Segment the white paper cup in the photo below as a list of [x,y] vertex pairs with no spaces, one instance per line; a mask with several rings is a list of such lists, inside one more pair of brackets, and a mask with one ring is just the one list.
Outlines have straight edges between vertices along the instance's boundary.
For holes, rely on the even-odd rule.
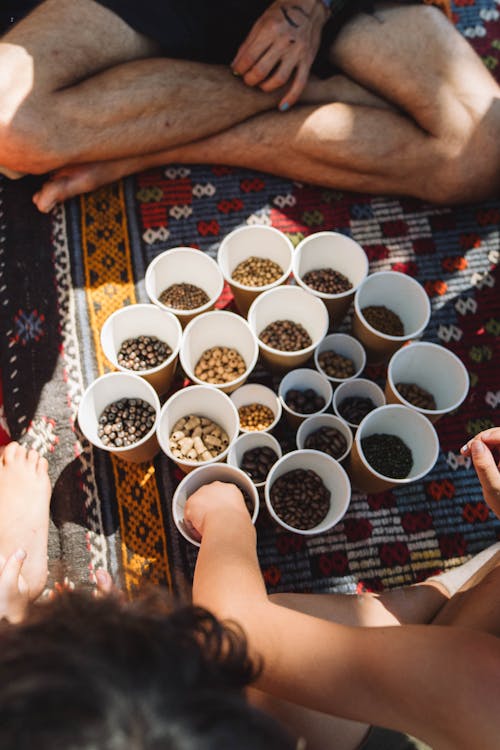
[[[241,463],[245,452],[257,448],[268,447],[275,451],[279,459],[282,455],[282,450],[278,441],[270,434],[263,432],[242,433],[232,444],[228,454],[227,463],[241,469]],[[265,480],[261,482],[254,482],[254,485],[258,488],[265,485]]]
[[385,397],[383,390],[377,384],[370,380],[362,378],[356,378],[342,383],[337,387],[333,394],[332,403],[333,410],[336,415],[343,420],[355,431],[358,426],[358,424],[349,421],[343,417],[339,410],[339,406],[345,398],[356,397],[369,398],[375,405],[375,409],[386,404]]
[[[117,310],[107,318],[101,330],[101,344],[104,354],[113,366],[122,372],[132,373],[139,375],[149,382],[160,395],[167,393],[175,373],[182,334],[182,330],[178,319],[173,315],[151,304],[132,304]],[[172,352],[168,358],[158,366],[140,371],[133,371],[119,364],[117,358],[118,353],[123,341],[129,338],[135,338],[139,336],[154,336],[167,344],[171,348]]]
[[[279,369],[292,369],[301,365],[311,357],[315,348],[319,342],[327,333],[329,321],[328,312],[323,302],[317,297],[296,286],[281,286],[263,293],[254,300],[248,312],[248,321],[258,340],[259,348],[263,358],[270,366]],[[298,351],[288,352],[272,348],[258,338],[263,329],[270,324],[279,320],[291,320],[296,323],[302,325],[312,339],[311,345]]]
[[[225,460],[231,444],[237,436],[239,431],[239,420],[237,410],[230,398],[225,393],[210,386],[202,386],[197,385],[184,388],[173,394],[162,407],[158,424],[157,435],[160,446],[164,453],[186,473],[203,465],[219,462]],[[169,442],[174,426],[180,419],[189,415],[195,415],[208,418],[218,425],[227,433],[229,441],[228,446],[218,455],[207,461],[198,461],[178,458],[171,453]]]
[[[393,487],[407,484],[422,479],[433,467],[439,455],[439,442],[435,429],[429,420],[417,411],[401,405],[391,404],[379,408],[369,413],[362,421],[357,431],[351,451],[348,470],[353,487],[369,493],[377,493]],[[412,451],[413,461],[412,469],[406,478],[398,479],[381,474],[371,467],[362,451],[361,440],[374,434],[389,434],[398,436]]]
[[[347,473],[337,461],[324,453],[312,450],[297,450],[284,455],[270,470],[265,486],[265,502],[271,516],[277,523],[288,531],[304,535],[311,535],[323,533],[329,530],[339,522],[348,508],[351,496],[351,487]],[[316,526],[310,529],[299,529],[289,525],[280,518],[273,508],[270,495],[271,489],[275,481],[284,474],[297,469],[312,470],[319,476],[331,494],[330,501],[330,508],[324,519]]]
[[201,466],[190,473],[183,478],[175,491],[172,502],[172,514],[178,530],[186,540],[199,547],[200,543],[193,535],[189,525],[184,521],[184,509],[188,498],[204,485],[217,481],[236,484],[240,489],[245,491],[254,503],[254,510],[250,520],[255,524],[259,510],[259,498],[257,490],[248,476],[238,468],[224,464],[211,464]]
[[[294,252],[292,270],[296,282],[306,290],[322,299],[328,309],[332,325],[337,326],[341,323],[346,314],[353,299],[355,291],[367,276],[369,268],[368,258],[362,247],[352,239],[342,234],[335,232],[324,231],[310,235],[301,241]],[[303,282],[303,277],[310,271],[324,268],[329,268],[341,273],[348,278],[353,288],[341,293],[331,294],[317,291]]]
[[219,310],[200,315],[192,320],[185,328],[180,351],[180,362],[187,376],[195,383],[202,385],[206,383],[195,375],[195,368],[200,358],[205,351],[214,347],[228,347],[236,350],[242,356],[246,366],[245,372],[233,380],[227,383],[210,383],[211,386],[228,393],[233,391],[244,383],[255,366],[259,351],[256,337],[245,319],[235,313]]
[[[290,425],[296,427],[302,423],[305,419],[313,414],[320,414],[326,411],[330,404],[332,399],[332,387],[328,379],[315,370],[306,368],[299,368],[289,372],[284,376],[279,385],[278,394],[285,415]],[[286,403],[285,399],[287,392],[291,389],[303,390],[312,389],[320,396],[324,398],[325,403],[323,407],[315,412],[309,413],[298,412],[294,410]]]
[[[150,300],[156,305],[163,309],[176,315],[183,327],[196,316],[213,308],[223,290],[224,280],[218,264],[204,252],[188,247],[178,247],[166,251],[157,256],[148,266],[145,277],[145,287]],[[189,283],[201,288],[209,296],[209,301],[205,304],[193,309],[185,310],[170,307],[162,303],[159,298],[163,292],[172,284]]]
[[[413,342],[398,350],[392,357],[388,366],[387,379],[385,391],[387,403],[400,403],[418,411],[434,422],[445,414],[458,408],[466,397],[469,389],[469,376],[466,368],[461,360],[449,350],[439,345],[426,342]],[[396,383],[414,383],[427,391],[434,396],[437,408],[432,410],[416,407],[402,396],[396,388]]]
[[[332,383],[334,388],[340,383],[358,377],[363,370],[366,364],[366,353],[361,343],[353,337],[346,334],[338,333],[334,333],[326,336],[319,344],[314,353],[314,363],[317,370]],[[325,352],[333,351],[342,356],[349,359],[353,362],[354,370],[353,375],[346,378],[339,378],[327,375],[326,371],[322,368],[319,362],[319,356]]]
[[[275,392],[270,388],[261,384],[251,383],[247,383],[233,391],[230,397],[238,410],[242,407],[252,404],[260,404],[269,408],[274,413],[274,418],[271,424],[263,430],[259,430],[258,432],[269,432],[273,430],[279,422],[282,412],[282,408],[281,403]],[[243,427],[240,419],[240,432],[253,434],[255,431]]]
[[328,427],[339,431],[346,440],[346,448],[342,455],[339,456],[335,459],[340,462],[344,461],[351,451],[353,440],[352,430],[344,420],[337,416],[330,414],[320,414],[308,418],[302,422],[297,431],[296,438],[297,450],[305,450],[307,438],[322,427]]
[[[156,435],[159,418],[160,406],[158,395],[152,386],[138,375],[127,373],[118,372],[103,375],[97,378],[84,392],[78,410],[78,422],[81,430],[90,443],[129,462],[138,463],[150,460],[160,451]],[[98,436],[98,420],[105,408],[110,404],[123,398],[141,399],[151,405],[155,410],[156,415],[154,423],[149,431],[143,438],[132,445],[123,447],[116,447],[105,445]]]
[[[238,228],[233,231],[224,238],[219,248],[217,259],[220,268],[232,291],[236,305],[242,315],[246,315],[251,303],[261,293],[286,282],[291,273],[293,246],[290,240],[284,233],[272,227],[261,225],[252,225]],[[238,264],[251,257],[256,257],[268,259],[278,264],[283,270],[283,274],[275,281],[264,286],[247,286],[233,279],[232,275]]]
[[[352,329],[354,334],[361,342],[366,350],[368,361],[373,362],[386,360],[407,341],[421,336],[429,321],[431,310],[428,296],[424,289],[416,280],[405,274],[393,271],[381,271],[368,276],[355,293]],[[382,333],[367,322],[362,312],[363,309],[370,306],[385,306],[399,316],[404,327],[404,335],[394,336]]]

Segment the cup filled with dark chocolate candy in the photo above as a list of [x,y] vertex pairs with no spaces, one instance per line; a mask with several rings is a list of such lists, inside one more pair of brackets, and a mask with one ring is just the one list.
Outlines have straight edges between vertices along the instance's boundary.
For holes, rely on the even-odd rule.
[[316,450],[326,453],[339,462],[345,461],[352,447],[353,439],[352,430],[346,422],[333,414],[321,414],[309,417],[301,423],[296,434],[296,445],[299,450],[305,449]]
[[282,413],[281,403],[275,392],[270,388],[262,384],[256,383],[246,383],[232,392],[230,396],[238,411],[241,432],[269,432],[277,425]]
[[84,391],[78,412],[78,423],[85,437],[95,446],[118,456],[127,461],[136,463],[150,460],[158,453],[159,449],[156,433],[160,410],[160,403],[156,390],[146,381],[133,373],[117,372],[100,376]]
[[333,527],[344,515],[350,502],[351,488],[347,473],[337,461],[325,453],[314,450],[297,450],[286,454],[274,464],[268,475],[265,486],[265,497],[266,505],[271,516],[276,522],[288,531],[306,535],[324,533]]
[[254,432],[241,434],[232,444],[228,454],[227,461],[229,465],[238,467],[249,476],[256,487],[262,487],[271,468],[282,455],[282,450],[278,441],[271,434]]
[[340,384],[333,393],[332,404],[334,413],[348,424],[352,430],[356,430],[358,426],[367,414],[373,410],[385,404],[385,396],[383,391],[377,384],[370,380],[363,378],[356,378]]
[[341,333],[334,333],[326,336],[319,344],[314,353],[315,368],[331,382],[333,387],[344,381],[358,377],[364,369],[366,362],[366,355],[362,344],[352,336]]
[[348,469],[353,487],[366,492],[373,493],[381,492],[392,487],[420,480],[433,468],[439,454],[439,441],[432,423],[418,411],[399,404],[390,404],[378,408],[370,412],[362,421],[356,433],[350,456]]
[[332,397],[332,387],[328,379],[315,370],[307,368],[298,368],[287,373],[282,379],[279,385],[278,394],[285,415],[291,427],[297,427],[304,419],[313,414],[319,414],[325,411],[329,407]]

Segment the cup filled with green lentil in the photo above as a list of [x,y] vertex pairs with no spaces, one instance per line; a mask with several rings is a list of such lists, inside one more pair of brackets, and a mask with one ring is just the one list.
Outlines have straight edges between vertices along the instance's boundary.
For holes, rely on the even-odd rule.
[[131,304],[117,310],[107,318],[101,330],[100,340],[103,351],[110,363],[118,370],[124,372],[132,372],[142,377],[150,383],[161,396],[168,391],[175,373],[182,335],[181,325],[175,316],[151,304]]
[[290,275],[292,264],[293,246],[289,238],[282,232],[272,227],[263,225],[249,225],[234,230],[223,239],[219,248],[217,259],[220,268],[233,293],[235,303],[241,315],[246,315],[251,304],[256,297],[263,292],[285,283]]
[[151,302],[163,309],[176,315],[184,328],[191,319],[204,312],[213,309],[223,290],[224,279],[217,263],[208,255],[196,249],[187,247],[177,247],[163,252],[148,265],[145,276],[145,288]]
[[230,397],[238,410],[241,432],[268,432],[274,429],[279,422],[282,412],[281,402],[274,391],[265,385],[257,383],[247,383],[232,392]]
[[346,422],[333,414],[321,414],[309,417],[301,423],[296,434],[296,444],[298,450],[309,449],[323,452],[342,463],[348,456],[352,447],[353,439],[352,430]]
[[281,402],[284,413],[289,424],[296,429],[308,416],[325,412],[330,405],[332,397],[332,387],[328,379],[315,370],[307,368],[298,368],[288,372],[281,380],[278,389],[278,396]]
[[337,327],[343,320],[351,304],[357,289],[367,276],[369,268],[368,258],[362,247],[351,238],[336,232],[325,231],[312,234],[302,240],[298,245],[293,256],[292,272],[297,284],[323,300],[329,312],[331,325]]
[[236,466],[247,474],[257,488],[263,487],[271,468],[282,455],[282,449],[276,438],[268,433],[242,433],[232,444],[227,457],[227,463],[232,466]]
[[117,372],[99,376],[84,392],[78,410],[78,424],[85,437],[96,447],[113,454],[129,462],[138,463],[151,460],[160,450],[156,434],[160,411],[160,403],[156,390],[146,381],[133,373]]
[[286,454],[276,462],[269,472],[265,486],[265,500],[267,508],[274,521],[288,531],[305,535],[325,533],[337,524],[344,515],[349,505],[351,496],[351,487],[348,475],[339,462],[323,452],[312,450],[297,450]]
[[348,469],[353,487],[368,493],[378,493],[394,487],[420,480],[430,472],[436,462],[439,452],[439,441],[435,429],[430,421],[418,411],[399,404],[390,404],[378,408],[369,413],[362,421],[356,433],[349,460]]
[[333,412],[347,423],[354,432],[357,428],[366,415],[378,407],[385,405],[385,396],[383,390],[373,381],[363,378],[356,378],[342,383],[336,388],[333,394],[332,403]]
[[452,352],[443,346],[428,342],[412,342],[397,351],[391,358],[388,365],[385,393],[388,403],[399,403],[418,410],[434,423],[444,415],[459,408],[466,397],[469,389],[469,375],[463,362]]
[[366,366],[366,353],[361,343],[352,336],[341,333],[328,334],[319,344],[314,351],[314,363],[317,370],[330,381],[334,388],[340,383],[358,377]]

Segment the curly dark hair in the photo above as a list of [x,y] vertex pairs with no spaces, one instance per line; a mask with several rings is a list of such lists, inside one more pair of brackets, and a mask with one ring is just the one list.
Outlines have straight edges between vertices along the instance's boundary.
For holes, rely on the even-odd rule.
[[113,596],[97,599],[83,593],[68,592],[49,603],[33,607],[26,620],[18,626],[0,622],[0,748],[12,750],[201,750],[291,750],[294,745],[275,722],[246,703],[243,689],[256,677],[256,670],[249,658],[245,639],[236,627],[222,624],[206,610],[190,606],[171,609],[157,597],[126,603]]

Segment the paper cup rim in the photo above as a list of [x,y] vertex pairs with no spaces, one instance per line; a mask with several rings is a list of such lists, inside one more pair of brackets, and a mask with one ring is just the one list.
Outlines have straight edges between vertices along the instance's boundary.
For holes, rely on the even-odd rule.
[[[255,292],[263,292],[271,289],[284,283],[290,275],[292,271],[293,245],[291,241],[285,233],[274,227],[262,224],[263,225],[248,225],[236,228],[224,237],[219,247],[217,255],[217,262],[225,281],[232,286],[242,291]],[[228,239],[242,233],[250,231],[255,228],[263,229],[279,236],[286,241],[290,254],[289,262],[287,268],[280,277],[271,283],[261,286],[254,286],[244,285],[233,279],[231,275],[224,273],[221,262],[221,258],[224,246]],[[267,257],[255,252],[254,256],[265,259]],[[249,254],[248,258],[253,256]]]
[[337,407],[336,397],[342,390],[342,385],[345,383],[351,383],[355,381],[359,383],[368,383],[378,389],[379,394],[383,399],[383,403],[379,406],[377,406],[368,413],[369,414],[382,406],[387,405],[384,390],[375,382],[367,378],[356,378],[346,379],[340,382],[338,386],[334,391],[332,398],[332,406],[333,414],[341,419],[352,428],[359,431],[359,427],[363,421],[363,420],[358,424],[350,422],[339,414],[336,409]]
[[[332,402],[333,396],[333,388],[327,377],[315,369],[299,367],[285,374],[280,381],[278,389],[278,399],[280,400],[283,410],[294,416],[305,418],[321,415],[328,409]],[[282,382],[290,375],[301,371],[302,369],[310,373],[313,373],[323,379],[328,384],[329,400],[325,399],[325,405],[318,411],[310,413],[297,412],[289,407],[286,403],[282,389]]]
[[266,480],[267,478],[260,482],[254,482],[248,474],[236,463],[232,463],[232,453],[235,449],[237,444],[243,442],[247,439],[247,436],[266,436],[264,443],[265,442],[271,442],[276,451],[278,456],[278,460],[284,455],[279,441],[272,435],[268,432],[264,431],[254,431],[252,432],[244,432],[237,437],[233,442],[230,447],[227,459],[227,464],[241,470],[252,482],[257,489],[265,486]]
[[[367,361],[366,350],[360,341],[353,336],[349,334],[338,332],[334,332],[326,335],[317,345],[313,356],[315,368],[325,377],[330,381],[338,385],[346,381],[358,378],[365,368]],[[356,371],[354,374],[345,378],[338,378],[328,375],[323,369],[319,363],[319,355],[324,352],[319,352],[319,347],[323,341],[331,337],[341,337],[345,339],[350,339],[360,349],[362,356],[362,364]]]
[[[276,413],[273,421],[267,428],[260,430],[250,430],[241,426],[241,421],[239,431],[243,434],[251,434],[268,433],[274,429],[278,423],[282,415],[282,406],[279,398],[273,389],[261,383],[244,383],[229,394],[230,397],[234,404],[233,396],[241,389],[245,388],[247,386],[257,386],[261,389],[264,389],[273,395],[276,406]],[[249,404],[254,403],[260,403],[250,401]],[[247,404],[241,404],[241,406],[245,406]]]
[[[299,442],[302,442],[302,434],[310,424],[310,420],[314,420],[322,418],[328,418],[328,421],[333,421],[337,424],[340,423],[346,427],[346,433],[348,433],[348,437],[346,439],[347,447],[344,453],[339,458],[333,459],[340,463],[342,461],[348,456],[352,448],[354,440],[353,434],[350,425],[347,421],[336,414],[328,413],[310,415],[300,424],[296,432],[296,442],[297,450],[320,450],[318,449],[307,449],[304,447],[300,447]],[[325,451],[318,451],[323,453]]]

